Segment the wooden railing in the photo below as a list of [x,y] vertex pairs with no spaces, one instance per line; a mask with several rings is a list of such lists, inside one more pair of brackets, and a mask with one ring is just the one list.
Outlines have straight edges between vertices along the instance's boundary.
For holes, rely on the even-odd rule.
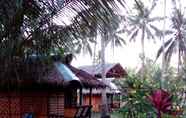
[[78,106],[70,108],[65,108],[65,112],[64,115],[65,113],[64,117],[67,118],[86,118],[91,117],[91,112],[92,106],[88,105],[84,105],[82,106]]

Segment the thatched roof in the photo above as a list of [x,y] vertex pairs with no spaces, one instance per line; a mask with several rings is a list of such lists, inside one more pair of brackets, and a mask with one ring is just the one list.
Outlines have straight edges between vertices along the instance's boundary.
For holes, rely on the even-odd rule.
[[23,90],[30,89],[38,89],[55,88],[62,88],[62,85],[56,83],[60,83],[64,80],[60,79],[60,82],[57,82],[57,80],[53,80],[48,78],[46,79],[47,76],[51,70],[54,66],[50,64],[50,66],[48,63],[46,67],[46,64],[39,61],[32,60],[28,60],[24,61],[25,60],[18,60],[20,61],[15,61],[11,63],[5,64],[0,66],[0,89],[3,90],[20,90],[25,89]]
[[40,89],[47,90],[55,89],[59,90],[67,88],[65,87],[78,88],[83,87],[88,88],[90,87],[95,88],[104,87],[105,85],[101,82],[100,82],[95,78],[89,74],[83,71],[71,66],[68,66],[58,61],[47,63],[42,62],[44,61],[39,61],[36,59],[30,59],[32,60],[21,61],[14,63],[6,65],[6,64],[0,66],[0,90],[12,90],[21,89],[25,90],[29,89],[34,90],[32,89],[42,90]]
[[[119,63],[113,64],[108,63],[104,65],[106,66],[105,67],[106,77],[109,78],[114,78],[112,77],[117,78],[121,78],[127,76],[127,72],[125,70]],[[81,69],[98,78],[101,78],[102,68],[101,69],[101,64],[97,64],[99,65],[94,65],[86,66],[78,67]]]
[[54,66],[48,74],[49,75],[45,76],[45,80],[51,81],[49,82],[51,83],[55,83],[57,85],[62,85],[64,87],[76,88],[80,88],[84,86],[83,85],[81,81],[68,67],[64,64],[60,62],[56,62],[55,61]]
[[96,88],[103,88],[107,86],[102,82],[100,81],[95,77],[85,71],[82,70],[74,67],[71,65],[67,65],[76,76],[80,79],[83,84],[84,87],[87,88],[91,88],[89,87]]
[[63,63],[70,69],[71,69],[72,72],[79,78],[82,83],[84,88],[91,88],[89,87],[94,88],[103,88],[107,86],[102,82],[98,80],[96,80],[98,79],[85,71],[77,68],[71,65],[71,63],[73,59],[73,55],[71,54],[67,54],[62,60]]
[[35,89],[39,90],[44,89],[42,90],[49,89],[56,89],[60,90],[66,88],[64,87],[70,86],[74,88],[82,87],[81,81],[73,74],[70,69],[63,64],[62,63],[46,64],[48,65],[38,62],[21,62],[17,64],[8,65],[7,69],[4,68],[6,67],[2,67],[0,73],[0,89],[3,90],[14,90],[18,89],[18,90],[22,89],[25,90],[29,89],[31,90]]

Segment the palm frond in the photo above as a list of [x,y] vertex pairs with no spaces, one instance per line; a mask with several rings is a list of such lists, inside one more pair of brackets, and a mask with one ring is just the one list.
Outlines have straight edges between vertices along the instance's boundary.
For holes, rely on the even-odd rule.
[[[164,47],[166,48],[172,41],[173,39],[172,38],[170,39],[169,40],[165,42],[164,46],[162,46],[160,47],[157,53],[156,59],[156,61],[163,52]],[[170,50],[170,49],[169,48],[169,50]]]
[[154,18],[150,18],[148,21],[149,23],[152,22],[157,21],[161,21],[165,19],[165,17],[152,17]]
[[133,0],[135,1],[136,9],[139,10],[139,11],[142,15],[144,12],[144,3],[143,5],[142,1]]
[[122,38],[119,36],[115,36],[115,45],[119,47],[124,46],[122,45],[126,45],[126,41]]
[[130,41],[134,40],[134,42],[137,35],[138,35],[139,29],[136,29],[131,35],[129,39],[129,41]]
[[163,31],[154,26],[155,25],[150,24],[149,26],[155,31],[156,36],[161,37],[163,36],[163,33],[164,31],[166,36],[174,33],[172,32],[174,31],[168,30]]
[[126,32],[126,29],[123,28],[115,33],[119,34],[122,34]]
[[148,14],[152,14],[151,13],[154,9],[157,4],[158,0],[153,0],[151,8],[149,9]]
[[125,8],[126,8],[126,4],[128,4],[124,1],[126,0],[118,0],[119,3]]
[[172,55],[174,51],[175,46],[176,48],[176,43],[177,42],[173,41],[168,48],[165,53],[165,60],[168,62],[170,62]]
[[155,39],[155,38],[153,34],[148,27],[145,29],[147,35],[147,39]]
[[186,50],[186,46],[184,40],[185,39],[183,39],[179,41],[179,50],[183,52],[185,52]]

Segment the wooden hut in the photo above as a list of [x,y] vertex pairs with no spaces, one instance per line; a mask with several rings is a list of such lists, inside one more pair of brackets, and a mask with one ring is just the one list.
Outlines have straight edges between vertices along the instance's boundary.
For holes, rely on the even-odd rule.
[[[127,76],[127,72],[125,70],[119,63],[113,64],[108,63],[106,64],[105,65],[105,69],[106,77],[108,82],[107,83],[106,94],[107,92],[107,102],[110,110],[115,106],[114,104],[113,97],[116,96],[120,96],[120,91],[119,93],[118,89],[113,89],[113,83],[109,80],[112,78],[122,78],[126,76]],[[101,108],[102,99],[101,98],[101,89],[94,89],[92,93],[92,99],[93,111],[96,112],[100,112]],[[101,75],[102,71],[101,64],[96,65],[84,66],[83,66],[79,68],[85,71],[93,76],[97,78],[101,78]],[[88,102],[88,93],[85,89],[83,92],[83,98],[84,104],[87,104]]]
[[[79,89],[80,90],[76,93],[80,93],[76,96],[78,97],[79,105],[82,106],[93,106],[92,101],[93,100],[92,97],[93,93],[92,95],[92,89],[99,89],[104,88],[107,86],[102,82],[100,81],[96,78],[85,71],[84,71],[80,69],[78,69],[69,64],[66,64],[71,70],[80,80],[83,84],[83,87]],[[65,108],[65,112],[66,116],[70,117],[74,116],[74,115],[77,111],[77,107],[75,106],[67,106],[69,107]],[[85,102],[83,98],[83,95],[82,90],[85,89],[87,90],[86,104],[84,104]]]
[[[106,62],[105,67],[106,78],[122,78],[128,75],[127,74],[127,73],[125,69],[118,63],[107,63]],[[96,78],[101,78],[102,69],[102,65],[100,64],[96,65],[91,65],[79,67],[81,69],[87,72],[93,76],[98,77]]]
[[[119,103],[120,99],[119,101],[115,101],[113,100],[115,96],[120,97],[120,91],[116,86],[114,83],[110,82],[108,86],[107,84],[106,92],[107,98],[107,103],[109,107],[109,111],[111,111],[114,107],[117,108],[120,106]],[[92,92],[92,102],[93,108],[92,106],[92,111],[96,112],[100,112],[101,111],[101,107],[102,101],[101,102],[102,90],[100,89],[93,89]],[[85,89],[83,89],[83,104],[85,105],[89,104],[89,91]]]
[[[37,118],[63,118],[63,117],[67,118],[69,116],[65,116],[65,109],[69,106],[75,106],[82,105],[77,103],[77,89],[82,90],[82,87],[86,87],[90,86],[87,83],[80,80],[65,64],[58,62],[51,64],[44,64],[40,61],[33,59],[35,60],[23,60],[16,63],[9,64],[8,66],[5,64],[0,67],[0,118],[22,118],[30,116]],[[99,85],[102,86],[102,84]]]

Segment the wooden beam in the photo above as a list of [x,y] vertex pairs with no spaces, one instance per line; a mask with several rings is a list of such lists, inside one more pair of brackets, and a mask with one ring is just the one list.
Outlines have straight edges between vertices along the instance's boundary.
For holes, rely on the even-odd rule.
[[112,109],[113,105],[113,96],[114,94],[112,92],[111,97],[111,104],[110,106]]
[[92,105],[92,88],[90,88],[89,97],[89,105]]
[[83,99],[82,88],[80,88],[79,95],[79,105],[82,106]]
[[[89,104],[91,107],[92,103],[92,88],[90,88],[89,99]],[[90,111],[89,118],[91,118],[91,109]]]

